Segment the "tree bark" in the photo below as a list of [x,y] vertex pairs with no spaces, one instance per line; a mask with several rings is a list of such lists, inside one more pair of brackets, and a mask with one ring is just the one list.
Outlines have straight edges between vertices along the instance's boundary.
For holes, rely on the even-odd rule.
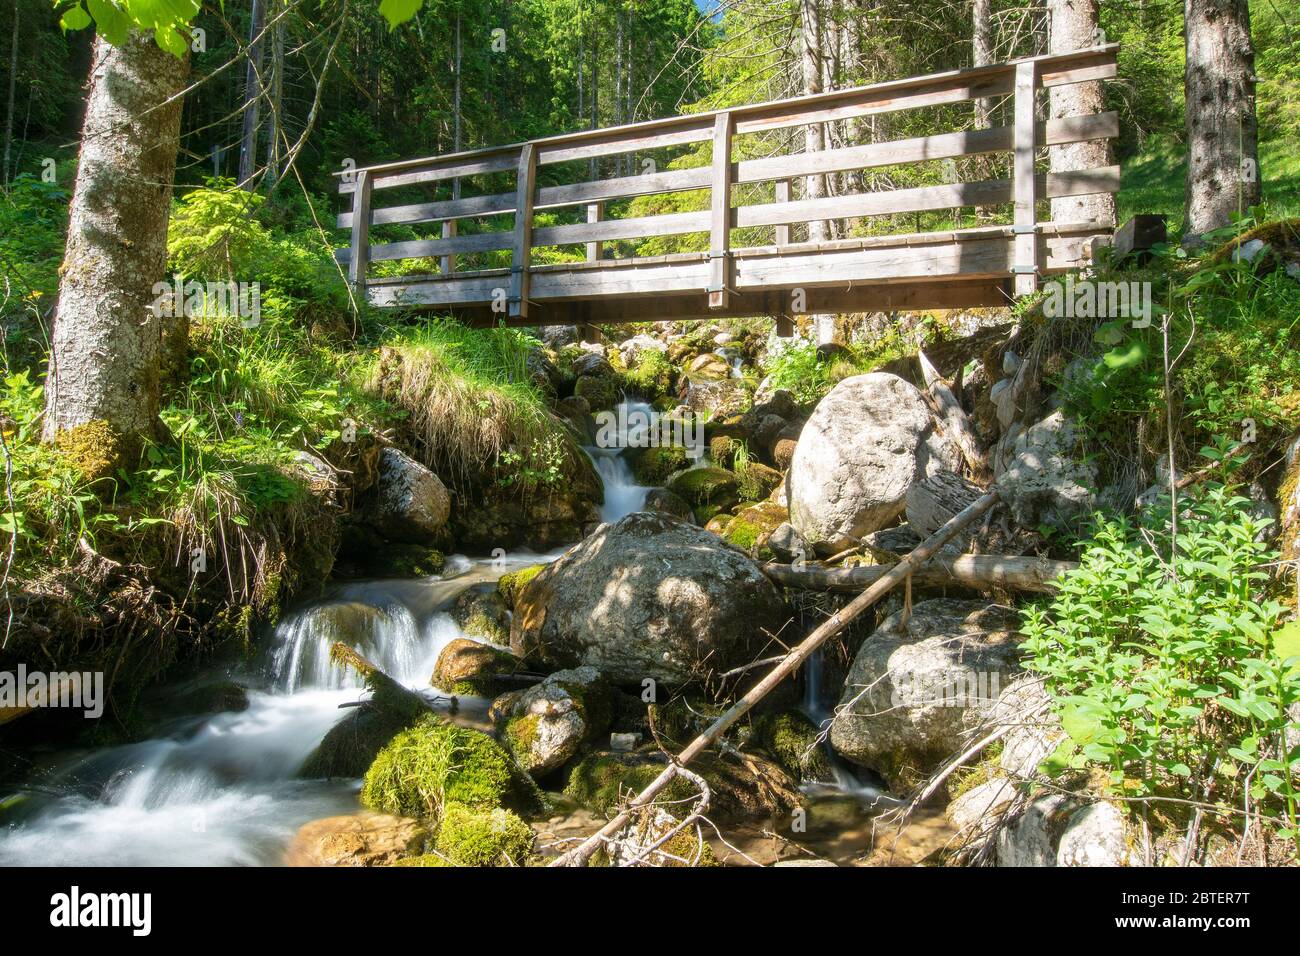
[[179,140],[182,90],[188,75],[188,59],[179,59],[159,49],[151,37],[134,32],[121,48],[97,38],[92,70],[51,347],[44,432],[47,441],[89,422],[106,421],[121,442],[119,455],[133,454],[142,437],[157,434],[161,321],[153,309],[154,287],[165,273],[168,215]]
[[3,162],[0,166],[0,182],[8,183],[11,179],[11,152],[13,132],[15,124],[15,97],[18,62],[20,15],[19,5],[15,3],[13,7],[13,22],[10,53],[9,82],[8,81],[6,123],[3,148]]
[[[991,0],[973,0],[972,9],[972,65],[976,67],[992,64]],[[976,129],[986,129],[990,127],[993,104],[992,98],[984,97],[974,99],[974,117]]]
[[243,118],[238,179],[240,186],[245,189],[252,189],[252,182],[256,169],[257,136],[261,91],[262,39],[265,0],[252,0],[250,31],[250,44],[243,99]]
[[[800,0],[801,26],[801,59],[804,93],[808,95],[822,93],[821,13],[818,0]],[[815,123],[805,126],[805,152],[812,153],[824,151],[825,146],[825,134],[822,124]],[[810,199],[824,198],[826,194],[825,175],[806,176],[806,197]],[[807,226],[809,241],[826,241],[828,233],[827,223],[823,221],[811,221]]]
[[[1053,54],[1088,48],[1098,44],[1098,0],[1048,0],[1050,41],[1049,52]],[[1101,81],[1054,86],[1049,92],[1051,119],[1106,111]],[[1114,226],[1115,202],[1112,193],[1099,194],[1051,199],[1052,220],[1059,222],[1079,222],[1091,220]],[[1063,172],[1112,165],[1112,152],[1109,140],[1101,139],[1048,148],[1051,172]]]
[[1254,59],[1247,0],[1185,0],[1185,82],[1186,130],[1189,149],[1185,199],[1185,244],[1197,244],[1202,233],[1231,224],[1231,214],[1260,202],[1256,123]]

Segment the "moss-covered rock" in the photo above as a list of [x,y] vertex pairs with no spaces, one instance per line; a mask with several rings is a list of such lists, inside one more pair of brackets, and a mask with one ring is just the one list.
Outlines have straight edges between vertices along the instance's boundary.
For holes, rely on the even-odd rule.
[[642,349],[635,357],[633,366],[625,375],[626,382],[630,389],[650,402],[675,393],[676,371],[663,351],[655,349]]
[[646,511],[668,514],[693,523],[695,519],[693,510],[690,505],[676,495],[664,488],[652,488],[646,494],[642,509]]
[[724,540],[759,560],[767,560],[775,556],[766,543],[774,530],[788,520],[788,510],[770,501],[762,501],[744,509],[727,522],[721,534]]
[[415,545],[389,545],[378,561],[382,562],[383,568],[380,576],[408,577],[430,577],[440,574],[445,566],[445,555],[439,549]]
[[697,509],[706,506],[729,507],[739,501],[738,483],[734,474],[724,469],[715,467],[690,468],[675,475],[668,483],[667,488]]
[[[800,802],[797,784],[784,770],[772,762],[751,754],[729,757],[706,751],[689,768],[703,776],[712,791],[712,809],[719,817],[735,820],[763,820],[791,812]],[[622,800],[641,791],[663,771],[667,759],[656,749],[648,747],[631,753],[599,752],[590,754],[572,769],[565,791],[566,795],[595,812],[608,816],[616,810]],[[689,781],[678,777],[661,794],[665,800],[689,801],[699,793]]]
[[802,781],[830,781],[834,779],[829,759],[822,744],[818,740],[818,729],[808,718],[798,711],[782,711],[761,715],[753,721],[753,733],[749,741],[767,752],[784,769],[794,777]]
[[753,460],[748,460],[736,468],[739,496],[742,501],[757,502],[767,499],[780,484],[783,477],[781,472]]
[[537,778],[557,769],[576,755],[581,745],[595,739],[609,727],[613,714],[612,691],[595,668],[582,667],[557,672],[512,699],[502,736],[505,744],[525,771]]
[[481,867],[512,866],[523,865],[533,848],[534,834],[527,824],[515,814],[502,808],[483,810],[452,802],[445,806],[434,849],[451,865]]
[[522,589],[538,573],[545,568],[546,564],[537,564],[504,574],[497,581],[497,592],[503,599],[507,607],[513,608],[517,596]]
[[574,394],[585,400],[593,413],[612,409],[620,400],[623,390],[623,383],[612,371],[601,374],[581,375],[575,383]]
[[299,776],[307,779],[326,778],[358,778],[364,775],[382,749],[399,733],[409,725],[409,721],[400,716],[364,705],[346,716],[328,732],[300,769]]
[[488,585],[469,589],[461,594],[454,603],[450,613],[453,619],[467,636],[483,638],[501,645],[509,641],[509,609],[495,587]]
[[633,452],[632,471],[639,484],[652,487],[666,485],[674,473],[689,467],[691,462],[684,447],[678,446],[662,446],[640,449]]
[[439,654],[431,680],[432,685],[456,696],[475,696],[493,698],[515,686],[515,682],[501,679],[506,676],[516,674],[524,669],[524,661],[509,652],[469,638],[458,638],[449,642]]
[[363,804],[374,811],[419,818],[436,817],[443,807],[454,802],[476,809],[489,809],[499,806],[512,795],[517,783],[510,756],[487,734],[453,725],[430,715],[394,737],[378,755],[366,773],[361,798]]

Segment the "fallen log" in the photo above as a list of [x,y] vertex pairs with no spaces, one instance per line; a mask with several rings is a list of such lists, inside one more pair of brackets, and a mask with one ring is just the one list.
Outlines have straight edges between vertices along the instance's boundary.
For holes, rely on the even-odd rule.
[[[1010,591],[1051,592],[1055,590],[1054,582],[1059,575],[1078,566],[1075,562],[1047,560],[1042,558],[967,554],[953,557],[939,556],[912,572],[913,585],[925,587],[961,586],[979,590],[1000,589]],[[760,567],[778,585],[800,589],[844,593],[861,591],[878,581],[897,565],[878,565],[850,568],[830,568],[819,566],[770,563]]]
[[995,488],[972,504],[924,541],[865,591],[816,629],[761,680],[686,747],[674,761],[636,796],[599,831],[551,862],[550,866],[582,866],[608,839],[625,825],[635,810],[650,803],[672,781],[679,771],[715,743],[737,721],[784,679],[796,671],[814,651],[911,574],[915,569],[965,527],[988,511],[999,499]]
[[944,434],[957,444],[974,480],[985,485],[992,479],[992,472],[987,455],[981,447],[973,426],[953,391],[923,351],[918,351],[917,357],[926,386],[926,392],[941,424]]

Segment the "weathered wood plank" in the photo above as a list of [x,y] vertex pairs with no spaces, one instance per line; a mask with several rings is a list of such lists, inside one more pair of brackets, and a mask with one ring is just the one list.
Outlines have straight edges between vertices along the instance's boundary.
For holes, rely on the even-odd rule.
[[369,241],[370,221],[369,213],[372,194],[372,181],[369,173],[363,170],[357,174],[353,196],[353,212],[355,224],[352,229],[349,259],[349,280],[359,295],[364,296],[365,286],[371,249]]
[[[599,223],[603,219],[604,209],[604,203],[593,203],[587,206],[587,224]],[[599,241],[588,241],[586,245],[586,258],[590,263],[602,259],[603,243]]]
[[[733,175],[735,183],[749,183],[816,173],[838,172],[1012,150],[1013,127],[999,127],[985,130],[957,132],[831,150],[737,162]],[[541,210],[599,201],[708,188],[713,174],[710,167],[695,168],[540,188],[535,199],[535,208]],[[373,209],[372,224],[410,224],[514,211],[515,193],[500,194]],[[1037,124],[1039,143],[1049,146],[1119,136],[1118,114],[1110,113],[1065,118]],[[351,228],[351,212],[338,215],[338,228]]]
[[[774,185],[775,203],[782,204],[790,202],[791,196],[791,183],[789,179],[777,179]],[[775,229],[775,245],[780,246],[786,246],[790,244],[791,238],[789,224],[778,224]],[[786,335],[793,334],[789,331]]]
[[527,317],[529,309],[531,253],[533,245],[533,230],[534,214],[533,201],[536,185],[537,157],[535,146],[527,142],[521,149],[517,175],[517,190],[515,224],[512,247],[511,288],[508,305],[510,316]]
[[1024,62],[1016,67],[1014,100],[1015,136],[1013,167],[1014,199],[1013,221],[1016,231],[1015,246],[1016,250],[1014,288],[1017,295],[1033,294],[1038,284],[1038,242],[1036,218],[1037,182],[1034,172],[1036,141],[1035,109],[1038,80],[1036,63]]
[[731,154],[735,118],[729,111],[716,114],[713,139],[711,203],[710,216],[710,269],[708,290],[710,308],[725,309],[729,303],[729,289],[731,285],[731,262],[730,233],[732,221],[731,200],[733,173]]

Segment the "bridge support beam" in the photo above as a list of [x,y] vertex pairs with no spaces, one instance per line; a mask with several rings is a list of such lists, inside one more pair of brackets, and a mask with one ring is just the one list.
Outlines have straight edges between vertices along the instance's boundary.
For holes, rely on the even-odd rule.
[[529,312],[530,273],[537,161],[534,144],[530,142],[522,145],[518,165],[515,222],[512,254],[511,277],[511,288],[508,303],[510,317],[526,317]]
[[1017,296],[1033,294],[1038,288],[1039,270],[1039,239],[1036,218],[1037,191],[1034,164],[1036,148],[1036,96],[1038,85],[1037,63],[1031,60],[1019,63],[1016,67],[1014,85],[1014,151],[1013,186],[1014,204],[1013,223],[1015,236],[1013,265],[1014,291]]
[[730,206],[734,169],[731,159],[731,146],[734,129],[734,118],[729,110],[716,114],[713,139],[713,147],[711,224],[709,304],[711,309],[727,309],[730,303],[730,290],[733,285],[730,234],[732,215]]

